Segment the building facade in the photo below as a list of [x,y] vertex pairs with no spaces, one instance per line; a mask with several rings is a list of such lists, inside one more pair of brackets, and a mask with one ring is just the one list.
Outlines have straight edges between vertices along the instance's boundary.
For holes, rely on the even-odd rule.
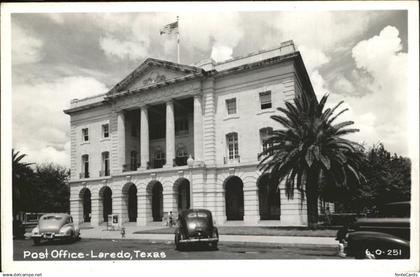
[[99,225],[106,221],[109,214],[117,214],[123,223],[131,222],[142,226],[160,222],[170,211],[175,218],[180,210],[192,207],[210,209],[217,225],[250,225],[307,226],[306,201],[300,191],[296,191],[293,199],[287,199],[284,184],[271,184],[267,175],[262,175],[257,168],[259,161],[258,155],[267,146],[266,139],[274,129],[281,128],[269,117],[276,114],[276,108],[300,94],[305,93],[315,96],[302,59],[291,40],[283,43],[276,49],[256,53],[219,63],[208,59],[191,66],[149,58],[124,79],[105,94],[83,99],[74,99],[65,113],[70,114],[71,126],[71,213],[76,223],[89,222],[93,225]]

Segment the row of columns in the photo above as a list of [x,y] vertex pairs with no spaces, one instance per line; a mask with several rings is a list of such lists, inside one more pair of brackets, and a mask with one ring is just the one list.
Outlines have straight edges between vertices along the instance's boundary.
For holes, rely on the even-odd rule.
[[[201,162],[203,159],[203,130],[202,126],[203,122],[202,107],[202,100],[201,95],[194,95],[193,113],[194,145],[194,158],[196,162]],[[173,98],[166,102],[166,163],[164,167],[172,167],[175,156],[175,119]],[[140,106],[140,155],[141,169],[147,169],[147,164],[150,158],[149,155],[149,128],[148,105]],[[125,128],[124,110],[117,113],[118,145],[120,166],[126,163]]]

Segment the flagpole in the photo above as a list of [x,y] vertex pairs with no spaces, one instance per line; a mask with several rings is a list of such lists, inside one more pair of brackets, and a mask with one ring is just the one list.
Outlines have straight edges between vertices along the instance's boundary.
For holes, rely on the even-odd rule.
[[177,63],[180,63],[180,39],[179,24],[179,18],[177,15],[177,24],[178,28],[177,35]]

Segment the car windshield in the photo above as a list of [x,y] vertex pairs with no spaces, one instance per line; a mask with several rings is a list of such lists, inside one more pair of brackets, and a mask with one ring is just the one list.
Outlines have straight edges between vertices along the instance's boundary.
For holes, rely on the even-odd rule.
[[59,216],[45,216],[41,219],[44,220],[60,220],[63,218]]
[[207,214],[203,212],[193,212],[191,213],[190,213],[186,216],[189,218],[207,218]]

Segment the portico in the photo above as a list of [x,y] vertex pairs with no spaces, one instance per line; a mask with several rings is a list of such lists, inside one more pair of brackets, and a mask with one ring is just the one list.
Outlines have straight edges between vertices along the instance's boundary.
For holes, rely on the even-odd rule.
[[118,162],[119,172],[142,171],[159,168],[172,168],[186,165],[189,155],[196,161],[202,161],[202,125],[203,119],[201,105],[201,96],[196,96],[177,99],[170,99],[163,103],[153,103],[139,107],[135,106],[126,108],[117,112],[118,148],[119,159]]

